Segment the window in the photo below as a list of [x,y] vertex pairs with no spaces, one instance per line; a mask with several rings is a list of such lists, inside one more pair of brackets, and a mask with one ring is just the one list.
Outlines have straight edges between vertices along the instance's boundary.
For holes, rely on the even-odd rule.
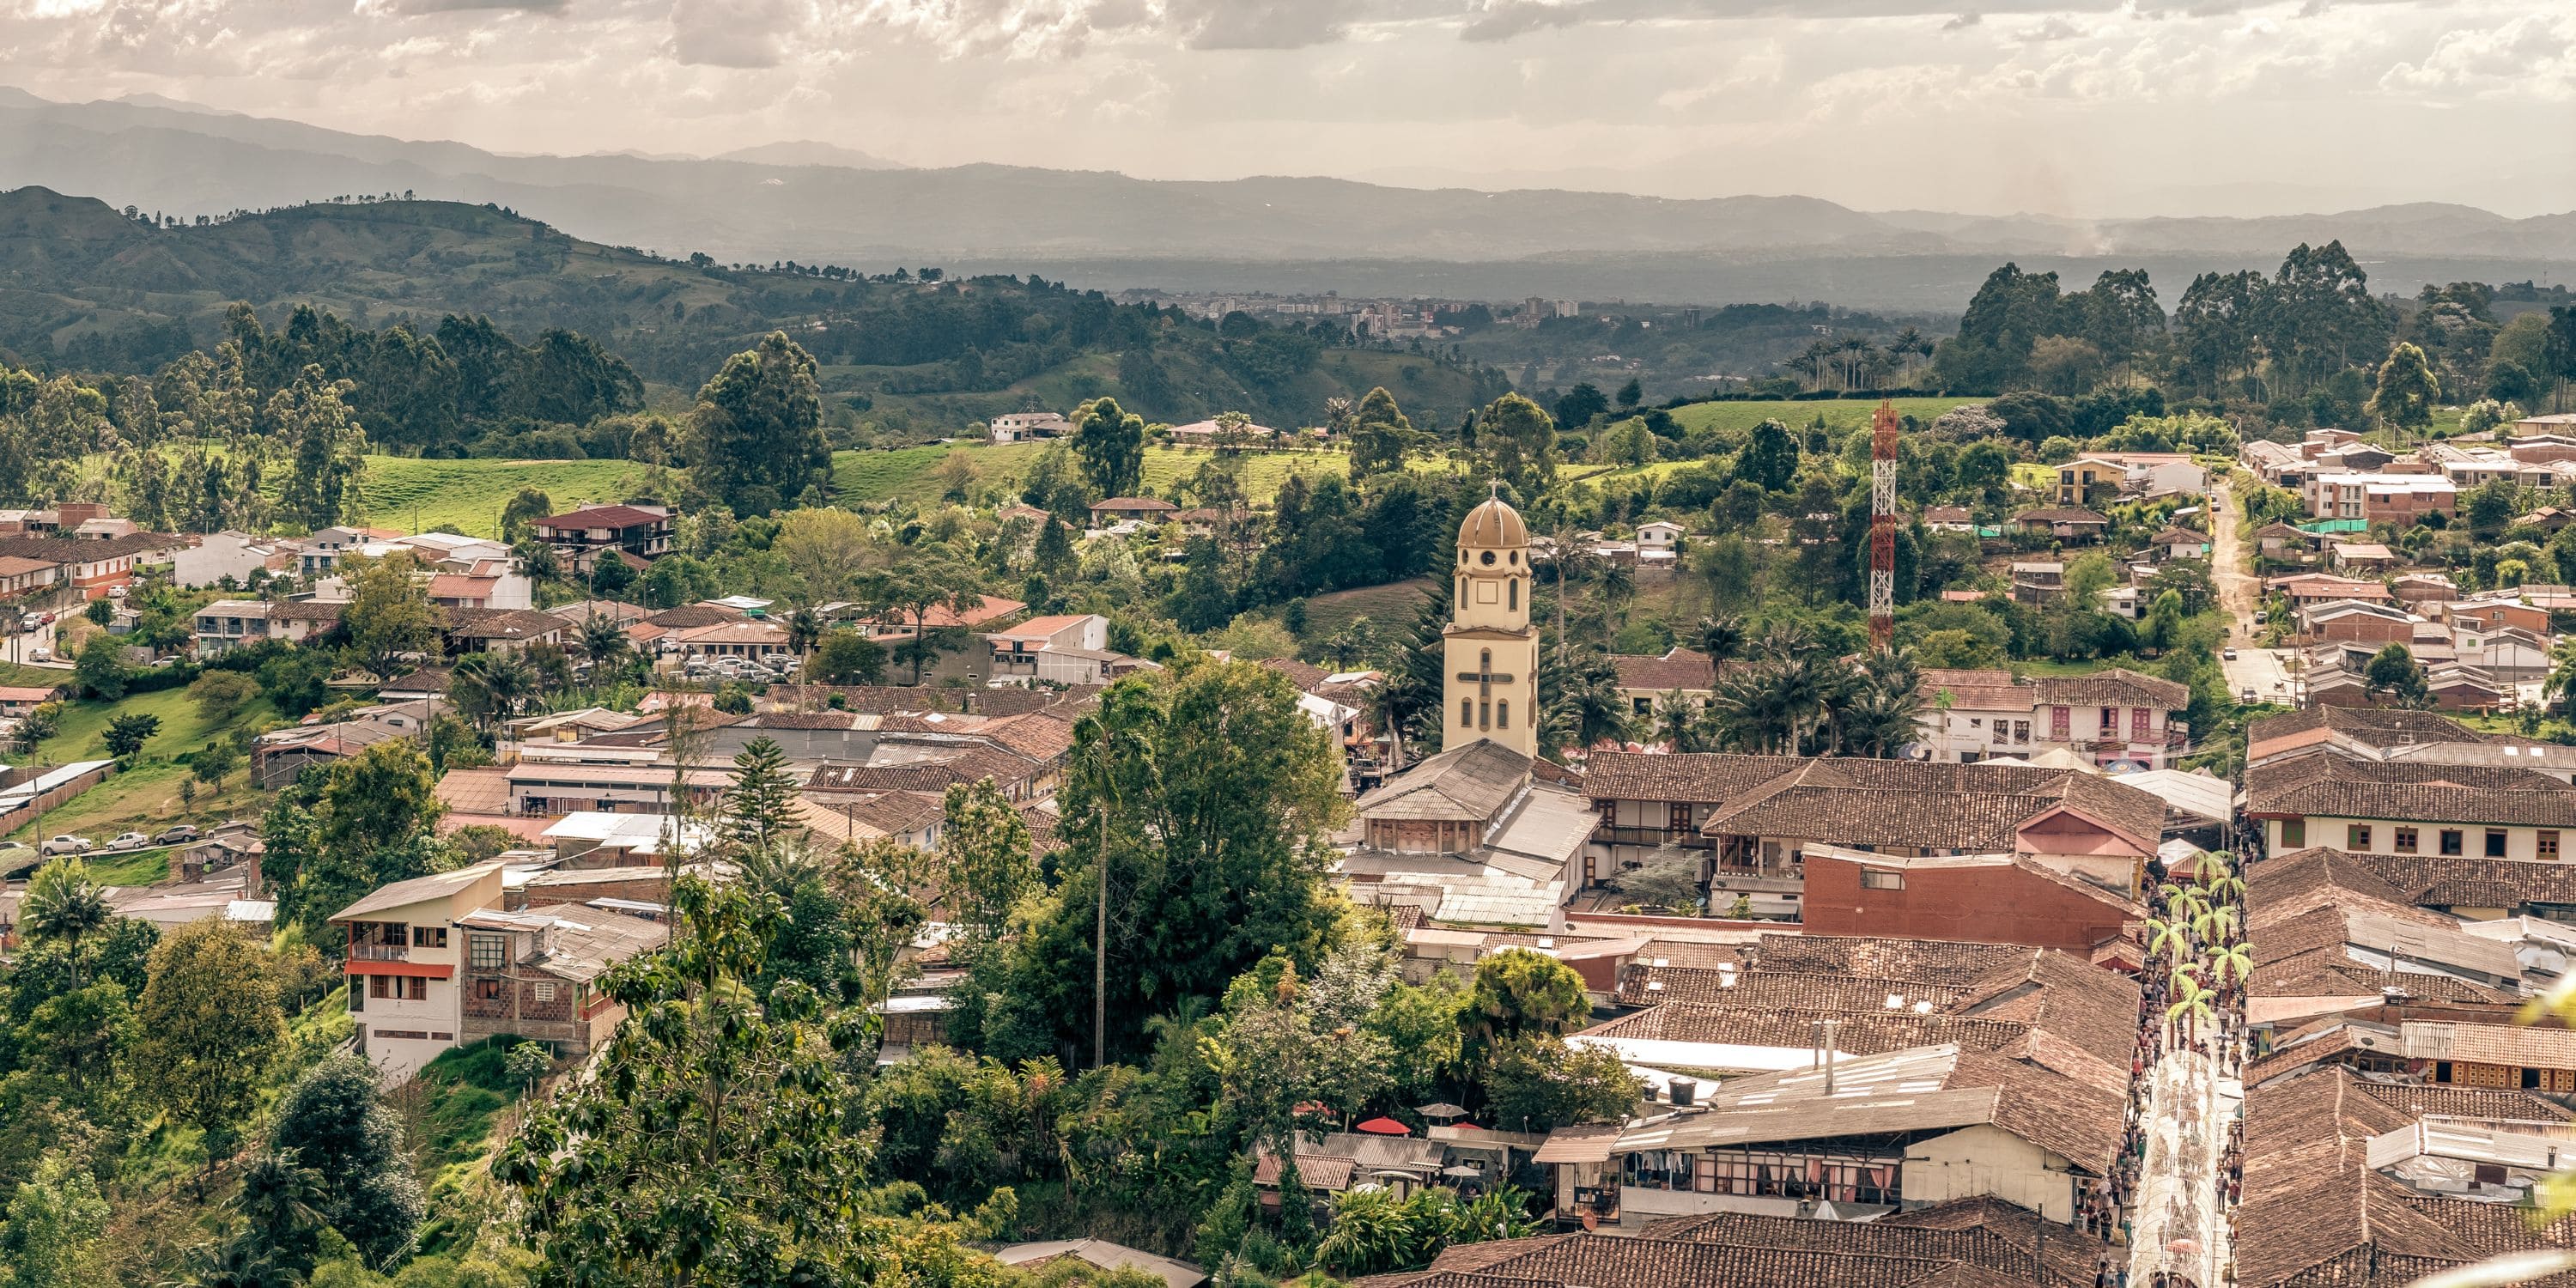
[[1504,729],[1509,729],[1509,717],[1508,700],[1500,700],[1496,703],[1497,717],[1496,715],[1497,728]]
[[2411,854],[2418,852],[2419,836],[2417,828],[2401,826],[2393,828],[2393,848],[2396,853]]
[[2445,856],[2460,856],[2464,854],[2464,833],[2458,829],[2442,829],[2439,834],[2439,853]]
[[506,959],[506,945],[504,936],[491,934],[473,934],[469,937],[469,965],[476,970],[498,970],[504,966]]
[[448,945],[447,937],[448,929],[442,926],[412,926],[411,931],[411,947],[445,949]]
[[2281,845],[2288,850],[2306,846],[2304,819],[2285,819],[2280,822]]
[[1491,728],[1492,704],[1488,701],[1479,701],[1478,706],[1479,728]]
[[2026,720],[2014,720],[2013,725],[2013,741],[2017,744],[2027,744],[2030,740],[2030,722]]
[[1517,578],[1509,578],[1507,582],[1507,608],[1517,610],[1519,606],[1518,585]]
[[1460,723],[1461,728],[1467,728],[1472,727],[1472,699],[1461,698]]
[[2535,853],[2538,858],[2546,860],[2556,860],[2560,854],[2560,833],[2555,830],[2541,830],[2536,835]]
[[2064,706],[2056,706],[2051,709],[2051,740],[2061,742],[2068,741],[2071,736],[2071,708]]
[[1968,727],[1973,730],[1978,729],[1982,729],[1984,722],[1982,718],[1977,718],[1973,717],[1968,720]]
[[2504,830],[2491,828],[2485,830],[2483,839],[2484,843],[2484,857],[2501,858],[2506,857],[2508,833]]
[[2098,736],[2106,739],[2118,737],[2119,729],[2118,708],[2105,706],[2098,709]]
[[1864,889],[1893,890],[1903,890],[1905,886],[1903,874],[1899,872],[1864,868],[1860,875],[1860,886]]
[[2132,741],[2144,742],[2150,740],[2152,733],[2152,722],[2149,708],[2132,708],[2131,733]]
[[503,996],[503,981],[496,978],[483,978],[474,980],[474,994],[477,1000],[492,1001],[500,1000]]
[[532,1000],[539,1003],[553,1003],[557,996],[557,984],[550,982],[536,982],[531,987]]
[[2372,829],[2370,825],[2354,824],[2347,827],[2346,849],[2353,852],[2368,852],[2372,846]]
[[408,1001],[426,1001],[428,997],[428,981],[425,977],[414,976],[405,978],[405,994]]
[[1688,832],[1692,826],[1692,805],[1686,802],[1668,803],[1667,831]]

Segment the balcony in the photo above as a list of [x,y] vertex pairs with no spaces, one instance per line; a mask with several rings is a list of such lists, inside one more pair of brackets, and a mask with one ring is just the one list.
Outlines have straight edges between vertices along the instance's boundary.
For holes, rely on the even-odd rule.
[[349,948],[349,959],[356,961],[402,962],[408,960],[409,945],[372,942],[352,942]]
[[1661,828],[1597,824],[1591,839],[1595,844],[1658,847],[1669,845],[1689,850],[1709,850],[1715,847],[1715,839],[1693,830],[1686,831]]

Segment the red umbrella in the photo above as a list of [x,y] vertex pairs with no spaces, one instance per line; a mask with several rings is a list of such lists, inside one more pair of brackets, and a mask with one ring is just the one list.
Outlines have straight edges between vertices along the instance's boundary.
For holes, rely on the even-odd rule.
[[1409,1129],[1401,1122],[1382,1116],[1363,1121],[1357,1124],[1355,1130],[1365,1133],[1393,1136],[1406,1136],[1410,1134]]

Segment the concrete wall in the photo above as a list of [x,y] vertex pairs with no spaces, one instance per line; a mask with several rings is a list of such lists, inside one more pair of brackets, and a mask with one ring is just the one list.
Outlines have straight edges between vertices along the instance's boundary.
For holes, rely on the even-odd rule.
[[1970,1127],[1909,1147],[1902,1168],[1901,1189],[1907,1208],[1967,1197],[1993,1196],[2040,1212],[2051,1221],[2066,1222],[2073,1218],[2073,1178],[2068,1172],[2048,1170],[2053,1157],[2036,1146],[1988,1125]]

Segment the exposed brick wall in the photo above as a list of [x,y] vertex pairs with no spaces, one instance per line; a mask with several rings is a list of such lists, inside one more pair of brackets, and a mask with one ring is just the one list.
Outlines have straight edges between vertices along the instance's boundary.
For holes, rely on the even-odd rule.
[[1863,889],[1860,883],[1861,866],[1853,862],[1808,854],[1805,864],[1804,930],[1818,935],[1860,935],[2023,944],[2083,952],[2119,932],[2123,918],[2117,907],[2016,867],[1916,869],[1903,872],[1904,889]]
[[524,907],[539,907],[564,904],[582,904],[594,899],[611,898],[653,903],[667,903],[667,883],[659,876],[624,881],[582,882],[560,885],[532,884],[524,888]]

